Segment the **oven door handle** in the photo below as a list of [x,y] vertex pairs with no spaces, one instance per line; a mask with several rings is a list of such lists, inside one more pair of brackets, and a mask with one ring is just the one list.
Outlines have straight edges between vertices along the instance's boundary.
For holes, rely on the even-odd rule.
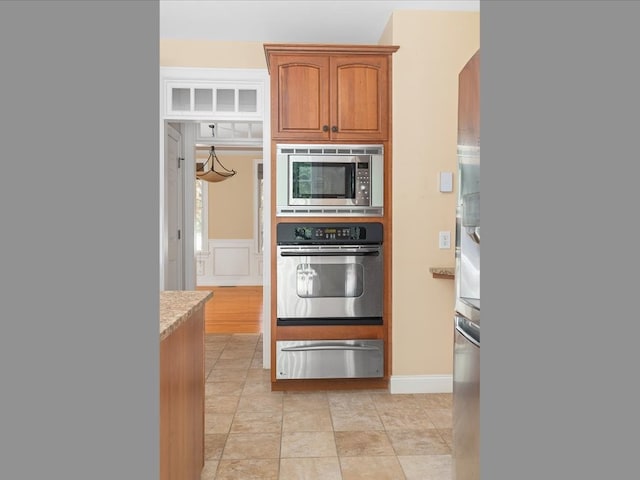
[[307,351],[334,350],[347,350],[370,351],[376,351],[380,349],[372,346],[350,345],[322,344],[317,345],[299,346],[285,347],[280,350],[283,351],[294,352]]
[[373,251],[284,251],[280,253],[280,256],[285,257],[296,257],[319,256],[380,256],[380,250],[375,250]]

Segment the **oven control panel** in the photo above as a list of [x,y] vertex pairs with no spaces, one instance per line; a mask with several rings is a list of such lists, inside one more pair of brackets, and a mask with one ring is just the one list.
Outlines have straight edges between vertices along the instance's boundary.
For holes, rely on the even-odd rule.
[[366,228],[362,227],[295,227],[294,231],[295,239],[298,240],[331,240],[335,239],[342,240],[362,240],[366,239]]
[[304,223],[300,224],[290,223],[281,223],[277,225],[277,244],[284,244],[381,244],[383,239],[382,236],[382,223],[358,223],[354,224],[342,223],[334,223],[330,224],[318,223]]

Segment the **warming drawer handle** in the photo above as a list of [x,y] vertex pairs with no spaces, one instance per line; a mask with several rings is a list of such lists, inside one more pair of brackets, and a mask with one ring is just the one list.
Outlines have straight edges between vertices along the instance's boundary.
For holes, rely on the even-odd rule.
[[281,252],[279,256],[286,257],[294,257],[317,256],[333,256],[337,257],[342,256],[379,256],[380,252],[377,250],[375,251],[360,251],[356,252],[338,251],[311,251]]
[[375,351],[380,350],[376,347],[365,346],[351,345],[353,346],[345,345],[315,345],[311,346],[299,346],[285,347],[280,350],[283,351],[293,352],[304,351],[308,351],[331,350],[347,350],[370,351]]

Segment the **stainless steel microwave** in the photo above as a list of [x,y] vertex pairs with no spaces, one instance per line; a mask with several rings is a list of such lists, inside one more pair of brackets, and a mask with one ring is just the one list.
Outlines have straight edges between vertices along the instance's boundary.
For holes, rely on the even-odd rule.
[[276,151],[276,216],[383,216],[384,179],[384,154],[382,145],[326,145],[278,144]]

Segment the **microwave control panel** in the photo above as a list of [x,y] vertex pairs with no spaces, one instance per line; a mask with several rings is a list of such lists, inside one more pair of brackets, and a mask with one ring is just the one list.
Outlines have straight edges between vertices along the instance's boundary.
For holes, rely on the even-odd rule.
[[355,201],[356,205],[369,205],[370,203],[369,184],[370,186],[369,162],[358,162],[356,168],[356,182]]
[[342,243],[357,244],[378,244],[382,243],[382,223],[360,223],[356,224],[336,223],[331,224],[313,223],[293,224],[295,223],[281,223],[277,225],[277,244],[338,244]]

